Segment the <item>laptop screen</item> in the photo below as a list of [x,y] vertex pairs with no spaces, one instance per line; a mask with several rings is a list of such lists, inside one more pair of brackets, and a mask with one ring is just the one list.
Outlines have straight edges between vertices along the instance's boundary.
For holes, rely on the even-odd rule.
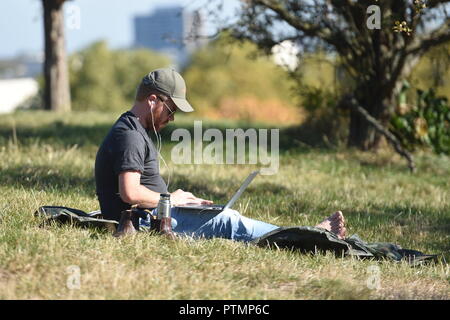
[[257,171],[253,171],[246,179],[235,194],[233,196],[226,205],[223,210],[228,209],[226,208],[231,208],[241,195],[243,192],[248,186],[260,171],[258,169]]

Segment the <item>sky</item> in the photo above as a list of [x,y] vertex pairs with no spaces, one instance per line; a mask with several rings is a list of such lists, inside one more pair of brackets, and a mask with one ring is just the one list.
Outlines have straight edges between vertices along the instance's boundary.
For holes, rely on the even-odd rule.
[[[133,16],[138,15],[147,15],[157,7],[173,5],[180,5],[189,10],[193,10],[207,6],[208,0],[75,0],[66,2],[64,9],[66,22],[66,47],[69,53],[76,51],[85,47],[97,40],[106,39],[112,48],[123,48],[133,45]],[[37,54],[42,53],[44,48],[42,6],[41,0],[1,0],[0,5],[0,59],[11,58],[19,54]],[[232,16],[238,5],[238,0],[226,0],[223,12],[225,15]],[[208,24],[206,30],[213,32],[214,26]]]

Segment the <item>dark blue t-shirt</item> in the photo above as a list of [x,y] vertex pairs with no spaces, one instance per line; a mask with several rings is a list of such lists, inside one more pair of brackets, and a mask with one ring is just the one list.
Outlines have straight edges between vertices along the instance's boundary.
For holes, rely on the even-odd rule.
[[110,219],[119,221],[121,212],[124,210],[130,209],[131,205],[123,202],[119,195],[118,182],[118,177],[121,172],[128,171],[138,171],[141,173],[140,184],[153,191],[160,193],[167,193],[167,187],[159,172],[158,156],[156,149],[147,132],[133,113],[129,111],[120,116],[109,132],[98,150],[95,163],[95,169],[96,191],[100,206],[101,211],[105,219]]

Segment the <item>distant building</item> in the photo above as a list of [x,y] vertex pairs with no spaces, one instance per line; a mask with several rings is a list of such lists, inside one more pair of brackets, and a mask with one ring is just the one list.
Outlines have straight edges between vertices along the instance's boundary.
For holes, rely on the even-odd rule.
[[35,79],[31,78],[20,78],[16,79],[6,79],[0,80],[0,113],[6,113],[14,111],[17,107],[21,106],[24,102],[36,95],[38,92],[38,83]]
[[288,70],[292,71],[296,69],[298,65],[298,56],[300,49],[298,45],[293,42],[289,40],[286,40],[276,45],[271,50],[272,54],[272,58],[274,62],[278,65],[283,67]]
[[136,16],[134,19],[134,46],[147,48],[167,54],[172,58],[177,67],[182,67],[187,63],[191,54],[197,49],[206,43],[206,39],[198,38],[205,35],[204,28],[204,19],[199,11],[190,12],[185,10],[180,6],[173,7],[168,7],[160,8],[156,10],[148,16]]
[[8,59],[0,59],[0,79],[31,78],[37,77],[43,70],[43,54],[37,54],[33,55],[27,54],[21,54],[16,57]]
[[6,113],[14,111],[19,106],[25,107],[29,105],[30,99],[38,94],[39,86],[37,81],[35,78],[42,73],[43,63],[43,54],[34,55],[26,54],[22,54],[12,58],[0,60],[0,113]]

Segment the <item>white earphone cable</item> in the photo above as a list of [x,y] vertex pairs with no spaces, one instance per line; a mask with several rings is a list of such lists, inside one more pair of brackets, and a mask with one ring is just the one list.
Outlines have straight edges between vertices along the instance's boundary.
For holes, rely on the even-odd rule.
[[156,130],[154,123],[153,111],[153,107],[151,108],[152,124],[153,128],[157,142],[157,146],[156,150],[159,156],[163,162],[168,172],[168,177],[167,190],[169,191],[170,180],[171,176],[171,171],[164,159],[161,153],[162,143],[162,139],[160,135]]

